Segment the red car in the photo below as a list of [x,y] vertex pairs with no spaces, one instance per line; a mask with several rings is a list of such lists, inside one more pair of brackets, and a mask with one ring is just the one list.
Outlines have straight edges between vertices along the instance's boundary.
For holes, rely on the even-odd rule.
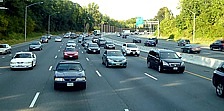
[[74,47],[67,47],[64,49],[63,56],[64,54],[64,59],[78,59],[78,50]]

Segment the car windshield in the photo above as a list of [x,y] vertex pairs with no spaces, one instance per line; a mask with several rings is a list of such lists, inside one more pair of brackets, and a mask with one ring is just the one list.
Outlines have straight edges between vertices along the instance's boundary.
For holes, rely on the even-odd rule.
[[48,39],[45,37],[41,37],[41,39]]
[[163,59],[179,59],[179,56],[174,52],[161,52],[160,54],[160,58]]
[[127,47],[133,48],[137,48],[137,45],[133,44],[127,44]]
[[107,54],[109,56],[123,56],[123,55],[121,51],[108,51]]
[[56,37],[56,39],[61,39],[61,37]]
[[32,42],[31,45],[40,45],[39,42]]
[[16,58],[31,58],[32,57],[31,54],[27,53],[22,53],[24,54],[17,54],[13,57]]
[[66,48],[65,51],[75,51],[77,49],[73,48]]
[[107,41],[106,44],[113,44],[113,42],[111,41]]
[[6,48],[6,45],[0,45],[0,48]]
[[89,44],[89,47],[98,47],[98,44]]
[[75,41],[68,41],[68,43],[75,43]]
[[65,71],[69,70],[82,71],[83,70],[81,65],[77,63],[61,63],[57,66],[56,70],[59,71]]

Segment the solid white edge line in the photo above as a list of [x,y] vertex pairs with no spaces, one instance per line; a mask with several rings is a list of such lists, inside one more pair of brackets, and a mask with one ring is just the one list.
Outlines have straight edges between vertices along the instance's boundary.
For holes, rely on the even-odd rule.
[[101,76],[101,75],[97,69],[96,71],[97,74],[100,78]]
[[155,80],[159,80],[155,77],[153,77],[153,76],[146,73],[144,73],[145,75]]
[[90,59],[86,58],[87,61],[90,61],[88,60]]
[[49,68],[49,71],[51,71],[52,67],[51,65]]
[[41,92],[37,92],[29,107],[29,108],[33,108],[38,97],[40,93]]
[[55,57],[56,60],[57,56],[57,54]]
[[124,109],[124,111],[130,111],[128,109]]

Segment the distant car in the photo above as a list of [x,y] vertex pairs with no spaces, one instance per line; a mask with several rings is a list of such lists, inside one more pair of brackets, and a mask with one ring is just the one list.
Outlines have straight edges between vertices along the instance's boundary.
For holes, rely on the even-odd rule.
[[127,65],[127,60],[125,56],[124,58],[124,56],[120,50],[106,50],[103,55],[102,58],[102,64],[105,64],[106,67],[114,66],[118,66],[125,67],[126,69]]
[[65,38],[69,38],[70,37],[70,33],[66,33],[63,37]]
[[121,34],[119,33],[117,33],[117,37],[121,37]]
[[215,68],[215,71],[213,73],[212,82],[216,89],[216,92],[217,96],[222,97],[224,97],[224,62],[222,62],[216,70]]
[[11,53],[12,48],[11,47],[9,44],[0,44],[0,54],[6,54]]
[[60,61],[57,65],[54,71],[54,88],[55,90],[59,90],[61,88],[77,88],[86,89],[86,76],[85,71],[82,66],[80,62],[74,61]]
[[214,43],[210,44],[210,49],[212,50],[217,49],[223,51],[224,51],[224,40],[216,40]]
[[139,56],[140,55],[140,51],[138,47],[135,43],[124,43],[122,46],[121,50],[124,55],[134,55]]
[[41,42],[37,41],[34,41],[30,43],[29,46],[29,51],[35,50],[39,50],[39,51],[43,49]]
[[100,46],[98,47],[105,46],[106,40],[103,38],[99,38],[97,42],[97,44]]
[[80,35],[78,38],[78,43],[82,43],[83,39],[82,35],[81,37]]
[[55,42],[62,42],[62,37],[58,36],[55,37]]
[[92,40],[93,43],[97,43],[98,39],[98,37],[93,37]]
[[184,63],[181,59],[181,57],[179,57],[175,51],[164,49],[151,49],[148,54],[147,59],[147,67],[149,68],[153,68],[157,70],[157,71],[161,73],[166,71],[172,72],[170,71],[175,72],[183,73],[185,69],[185,67]]
[[144,42],[144,46],[156,46],[156,41],[154,40],[147,40]]
[[95,53],[100,54],[100,48],[97,43],[88,43],[87,48],[86,46],[86,51],[88,54],[91,53]]
[[53,35],[49,34],[46,34],[47,38],[50,39],[51,39]]
[[123,39],[124,37],[125,39],[129,36],[127,35],[121,35]]
[[66,43],[66,47],[76,47],[76,42],[73,40],[68,40],[67,45]]
[[134,38],[133,41],[133,43],[141,43],[141,39],[139,38]]
[[180,46],[185,46],[186,44],[190,44],[190,40],[186,39],[180,39],[177,41],[177,45]]
[[64,59],[78,59],[78,50],[74,47],[66,47],[63,52]]
[[36,55],[34,53],[30,52],[17,52],[13,57],[11,61],[10,62],[10,67],[12,70],[15,69],[28,68],[33,69],[34,66],[36,66]]
[[77,37],[77,35],[75,33],[71,33],[70,36],[71,39],[76,39]]
[[158,38],[156,37],[150,37],[152,38],[148,38],[148,40],[154,40],[157,45],[158,43]]
[[186,44],[186,45],[181,47],[182,51],[182,52],[193,53],[200,53],[201,51],[201,47],[199,45],[193,44]]
[[141,35],[144,35],[144,32],[140,32],[137,34]]
[[48,43],[48,39],[47,36],[43,36],[40,38],[40,42],[43,43]]
[[105,49],[115,49],[115,44],[111,41],[106,41],[104,48]]

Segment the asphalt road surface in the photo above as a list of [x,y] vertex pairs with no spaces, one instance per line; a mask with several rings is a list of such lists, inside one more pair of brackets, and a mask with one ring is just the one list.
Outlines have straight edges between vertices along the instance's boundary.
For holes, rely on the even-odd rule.
[[[24,51],[28,50],[28,43],[21,44],[13,48],[12,54],[0,55],[0,110],[3,111],[224,111],[224,100],[216,96],[215,89],[212,85],[211,80],[213,69],[192,64],[185,63],[186,69],[183,74],[169,73],[160,73],[155,70],[147,68],[146,63],[146,53],[141,52],[140,57],[127,56],[128,63],[127,68],[107,68],[103,65],[101,58],[104,50],[101,46],[101,54],[87,54],[81,45],[78,44],[77,48],[79,48],[79,59],[76,61],[80,61],[86,71],[87,79],[87,90],[59,90],[55,91],[53,87],[53,70],[58,61],[63,60],[62,52],[68,39],[65,39],[61,42],[56,42],[52,39],[49,43],[45,43],[42,51],[33,51],[37,56],[37,66],[32,70],[22,70],[10,71],[9,64],[12,57],[17,51]],[[122,47],[117,46],[116,49],[120,49]],[[163,42],[159,40],[159,44]]]

